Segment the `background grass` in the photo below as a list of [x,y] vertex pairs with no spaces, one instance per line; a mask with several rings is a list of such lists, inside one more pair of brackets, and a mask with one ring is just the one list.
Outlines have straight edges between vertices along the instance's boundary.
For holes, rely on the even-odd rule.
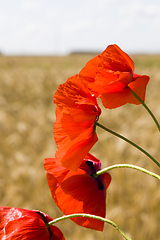
[[[12,57],[0,56],[0,167],[0,205],[32,209],[38,209],[47,213],[54,218],[61,216],[62,214],[53,201],[46,181],[45,172],[43,166],[43,160],[47,157],[53,157],[56,150],[52,131],[55,118],[55,107],[52,102],[54,94],[59,84],[64,82],[71,76],[77,73],[93,55],[81,54],[63,57]],[[116,169],[109,172],[112,176],[112,181],[107,193],[107,218],[117,223],[126,234],[134,240],[153,240],[160,239],[160,185],[159,181],[135,170],[127,169]],[[102,107],[102,113],[99,122],[130,139],[145,149],[160,162],[160,135],[154,123],[151,118],[143,107],[128,104],[114,110],[107,110]],[[129,163],[138,165],[154,172],[160,174],[158,167],[148,158],[142,153],[125,142],[97,128],[99,140],[90,152],[102,161],[102,168],[117,163]],[[132,56],[136,67],[136,73],[149,75],[151,79],[147,87],[146,102],[160,122],[160,56],[144,56]],[[91,240],[99,239],[116,240],[122,239],[119,233],[111,226],[105,225],[103,233],[83,228],[78,226],[70,220],[66,220],[57,224],[63,232],[66,238],[70,240],[76,239]]]

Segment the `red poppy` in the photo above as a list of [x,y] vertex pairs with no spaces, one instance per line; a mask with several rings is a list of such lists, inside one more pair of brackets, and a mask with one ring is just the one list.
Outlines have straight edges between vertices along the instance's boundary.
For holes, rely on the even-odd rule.
[[34,210],[29,210],[17,208],[6,207],[0,206],[0,239],[9,240],[13,240],[11,239],[18,240],[65,240],[65,239],[61,231],[55,226],[53,226],[47,227],[47,223],[53,220],[50,216],[42,212]]
[[77,170],[83,159],[98,139],[97,135],[95,131],[95,123],[98,119],[99,115],[101,114],[101,110],[98,105],[96,97],[83,85],[82,80],[78,75],[74,75],[76,76],[71,77],[63,84],[59,85],[58,89],[55,94],[54,98],[54,102],[57,106],[56,111],[56,120],[54,124],[54,138],[58,149],[55,155],[58,163],[71,170]]
[[104,106],[111,109],[121,106],[127,103],[140,104],[140,103],[132,94],[132,89],[144,102],[145,98],[145,93],[147,84],[149,80],[149,77],[145,75],[140,75],[134,74],[134,63],[130,57],[124,52],[115,44],[114,45],[110,45],[99,55],[95,57],[87,63],[85,67],[80,71],[79,75],[84,78],[89,88],[96,96],[100,96]]
[[[62,166],[58,165],[55,158],[49,158],[45,159],[44,164],[45,169],[47,172],[47,179],[50,190],[53,198],[55,202],[62,212],[66,215],[76,213],[85,213],[105,217],[106,211],[106,190],[110,184],[111,178],[110,173],[105,173],[97,177],[95,176],[97,171],[101,169],[101,162],[90,154],[87,155],[80,166],[76,172],[67,169]],[[97,220],[89,218],[83,217],[71,218],[75,223],[81,226],[101,231],[103,232],[104,222]]]

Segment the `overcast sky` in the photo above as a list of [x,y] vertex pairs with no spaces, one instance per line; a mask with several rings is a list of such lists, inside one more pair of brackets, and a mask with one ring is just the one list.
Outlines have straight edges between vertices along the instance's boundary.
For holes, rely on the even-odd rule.
[[16,0],[0,0],[0,52],[7,54],[66,54],[72,51],[84,50],[91,51],[102,51],[110,44],[116,43],[125,51],[129,53],[160,53],[160,0],[78,0]]

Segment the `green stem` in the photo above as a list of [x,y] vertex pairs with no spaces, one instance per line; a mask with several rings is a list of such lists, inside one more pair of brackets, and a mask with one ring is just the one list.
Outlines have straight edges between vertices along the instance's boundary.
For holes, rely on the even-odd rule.
[[133,95],[136,97],[139,102],[143,105],[150,115],[154,121],[157,126],[159,131],[160,131],[160,126],[157,120],[151,111],[148,107],[141,99],[133,90],[131,90]]
[[48,223],[49,226],[58,222],[69,218],[80,217],[85,217],[94,219],[102,221],[111,225],[117,230],[118,230],[121,235],[127,240],[131,240],[132,239],[128,238],[120,228],[120,227],[113,222],[113,221],[106,219],[102,217],[89,214],[82,214],[78,213],[76,214],[64,215],[64,216],[57,218],[53,220]]
[[115,164],[117,165],[113,165],[98,171],[97,173],[96,171],[95,177],[97,177],[102,174],[110,170],[117,168],[129,168],[137,170],[147,174],[158,179],[159,180],[160,180],[160,176],[159,175],[145,169],[141,167],[135,165],[127,164]]
[[100,124],[101,123],[96,122],[95,124],[106,131],[107,131],[112,134],[122,139],[130,144],[141,151],[142,152],[147,156],[153,161],[154,161],[157,166],[160,167],[160,163],[155,159],[147,152],[136,144],[123,136],[107,128]]

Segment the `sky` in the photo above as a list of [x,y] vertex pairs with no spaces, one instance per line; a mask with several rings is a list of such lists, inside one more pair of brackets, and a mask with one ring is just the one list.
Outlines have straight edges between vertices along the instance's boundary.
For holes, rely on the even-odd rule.
[[0,0],[0,52],[6,55],[64,55],[74,51],[95,51],[101,52],[110,44],[116,44],[125,51],[129,53],[160,53],[160,0],[80,0],[82,1],[71,0]]

